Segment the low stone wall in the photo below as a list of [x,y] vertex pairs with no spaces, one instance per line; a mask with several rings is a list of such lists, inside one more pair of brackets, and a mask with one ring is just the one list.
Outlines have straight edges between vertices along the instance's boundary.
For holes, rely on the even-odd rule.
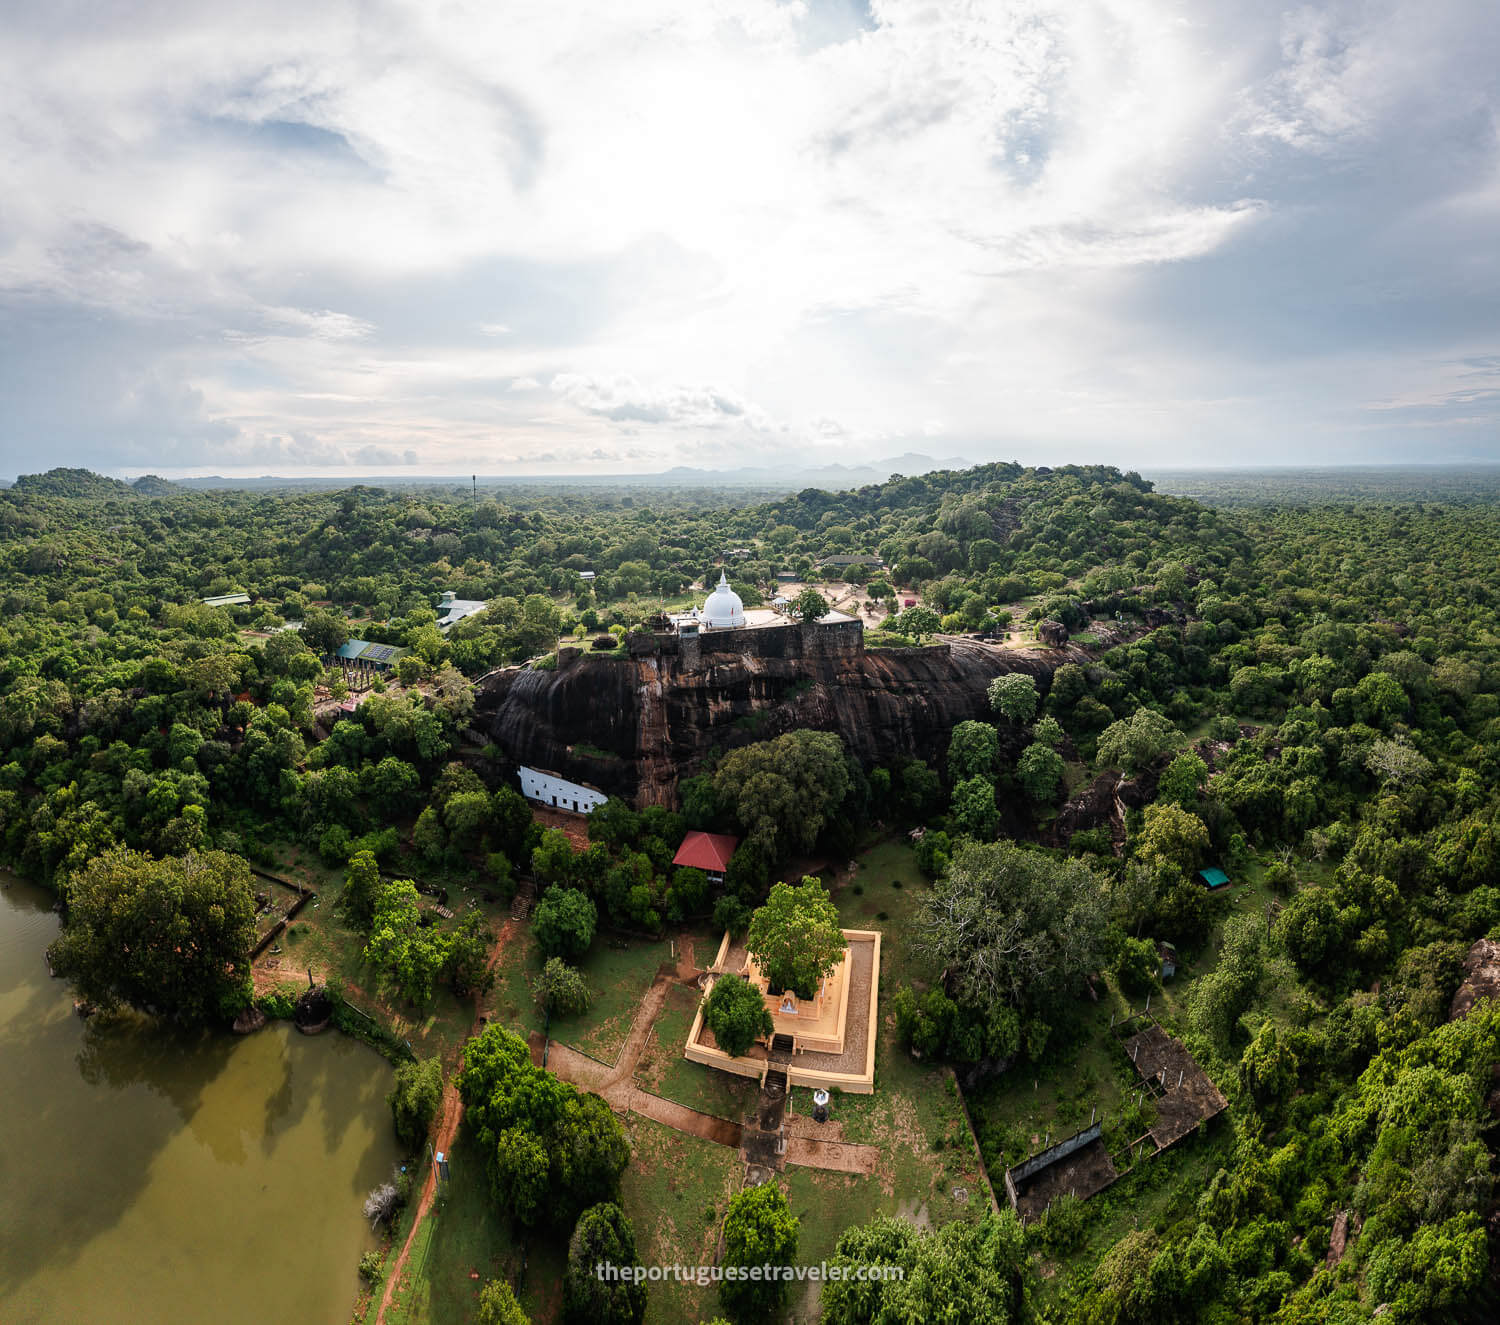
[[627,649],[632,657],[679,657],[683,666],[691,670],[725,655],[754,659],[857,658],[864,652],[864,630],[861,621],[824,623],[791,623],[734,629],[704,630],[692,637],[663,632],[638,632],[627,636]]
[[[851,943],[872,943],[871,974],[868,1006],[866,1010],[866,1049],[862,1071],[853,1072],[828,1070],[808,1060],[828,1056],[801,1050],[789,1059],[777,1065],[786,1071],[788,1085],[841,1090],[853,1094],[872,1094],[879,1023],[879,979],[881,936],[879,931],[844,930]],[[754,1046],[756,1054],[732,1058],[716,1047],[701,1043],[704,1026],[700,1001],[684,1049],[684,1057],[690,1061],[763,1082],[770,1065],[763,1046]],[[722,974],[731,945],[730,934],[726,931],[711,971]],[[847,979],[841,1000],[840,1025],[846,1025],[849,1012],[847,1001],[848,983]]]

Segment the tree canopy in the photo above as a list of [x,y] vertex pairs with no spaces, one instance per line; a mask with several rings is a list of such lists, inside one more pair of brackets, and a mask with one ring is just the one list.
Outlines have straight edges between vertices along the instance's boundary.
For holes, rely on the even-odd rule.
[[714,792],[745,834],[764,844],[777,858],[793,850],[810,850],[849,790],[850,778],[842,743],[837,734],[800,729],[766,742],[757,743],[732,751],[721,763],[714,779]]
[[[795,1262],[801,1221],[790,1211],[786,1196],[777,1183],[771,1182],[741,1189],[731,1198],[723,1229],[724,1253],[722,1262],[726,1267],[789,1266]],[[782,1278],[753,1280],[724,1278],[719,1298],[732,1321],[746,1323],[764,1320],[772,1316],[788,1297],[790,1284]]]
[[1099,967],[1106,950],[1107,896],[1099,878],[1080,860],[1061,860],[1005,842],[966,842],[955,848],[948,874],[923,901],[913,936],[914,944],[948,975],[950,991],[961,1002],[984,1008],[999,1003],[1027,1009],[1044,1008],[1080,990],[1085,976]]
[[719,1048],[732,1057],[739,1057],[757,1040],[772,1034],[773,1024],[759,989],[737,974],[728,973],[719,977],[703,1002],[703,1019]]
[[545,1222],[568,1224],[585,1207],[616,1198],[619,1178],[629,1158],[629,1146],[618,1119],[600,1096],[585,1093],[532,1063],[526,1042],[504,1027],[493,1023],[465,1047],[465,1065],[457,1082],[480,1153],[485,1157],[494,1199],[524,1225]]
[[222,851],[195,852],[159,860],[117,846],[96,856],[70,878],[68,888],[69,924],[49,949],[49,959],[56,972],[69,978],[83,999],[106,1007],[122,1003],[189,1023],[229,1020],[249,1003],[251,982],[249,952],[254,940],[254,887],[245,861]]
[[813,998],[822,979],[833,971],[842,959],[847,946],[833,902],[819,880],[808,875],[799,886],[782,882],[773,886],[765,904],[752,914],[746,941],[747,950],[759,964],[770,983],[771,993],[791,988],[799,998]]

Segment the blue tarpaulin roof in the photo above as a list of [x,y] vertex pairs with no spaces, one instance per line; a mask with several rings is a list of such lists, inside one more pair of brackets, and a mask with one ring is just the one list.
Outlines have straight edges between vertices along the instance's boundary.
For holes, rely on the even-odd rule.
[[1211,889],[1227,885],[1230,881],[1225,872],[1215,867],[1199,870],[1198,877],[1203,883]]

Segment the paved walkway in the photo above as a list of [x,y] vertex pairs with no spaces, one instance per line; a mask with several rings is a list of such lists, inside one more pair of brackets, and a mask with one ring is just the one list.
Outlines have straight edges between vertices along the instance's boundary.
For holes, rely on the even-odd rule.
[[[528,1036],[533,1062],[540,1066],[545,1045],[548,1070],[580,1088],[600,1094],[616,1112],[631,1112],[682,1132],[737,1149],[741,1146],[744,1130],[742,1123],[703,1113],[643,1090],[634,1084],[635,1068],[671,987],[681,981],[681,965],[675,976],[659,972],[634,1016],[630,1032],[613,1067],[555,1039],[548,1044],[537,1031]],[[880,1156],[879,1148],[845,1143],[788,1139],[786,1162],[822,1169],[854,1173],[874,1173]]]

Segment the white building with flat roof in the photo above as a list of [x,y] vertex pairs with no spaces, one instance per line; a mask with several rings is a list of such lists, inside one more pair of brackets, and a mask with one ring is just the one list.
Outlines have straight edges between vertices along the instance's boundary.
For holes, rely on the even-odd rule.
[[592,787],[568,781],[553,773],[521,765],[519,769],[519,778],[523,795],[528,799],[547,806],[578,813],[586,814],[609,799],[605,794]]

